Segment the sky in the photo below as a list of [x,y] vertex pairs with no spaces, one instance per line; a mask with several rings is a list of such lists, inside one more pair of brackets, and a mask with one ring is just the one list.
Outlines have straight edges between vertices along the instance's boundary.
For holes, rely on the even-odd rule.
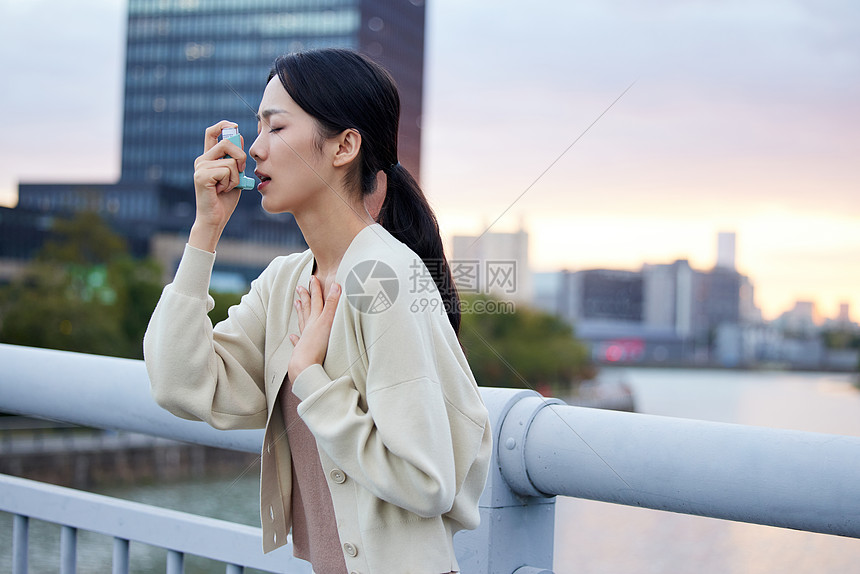
[[[854,321],[860,319],[860,76],[860,3],[839,0],[805,1],[546,0],[521,1],[432,0],[428,1],[422,182],[446,236],[525,228],[530,234],[530,266],[537,271],[595,268],[637,269],[643,264],[689,259],[694,268],[708,270],[715,262],[718,231],[736,232],[738,269],[752,279],[765,318],[774,318],[800,300],[815,300],[822,316],[836,316],[839,302],[850,302]],[[17,181],[113,181],[119,176],[126,3],[115,0],[8,0],[0,5],[0,20],[8,23],[0,44],[0,106],[7,135],[0,143],[0,203],[13,203]]]

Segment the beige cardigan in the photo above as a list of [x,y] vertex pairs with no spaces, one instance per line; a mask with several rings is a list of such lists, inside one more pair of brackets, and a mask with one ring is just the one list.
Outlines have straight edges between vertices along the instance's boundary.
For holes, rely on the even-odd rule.
[[[302,400],[297,411],[314,435],[337,517],[338,530],[348,571],[358,573],[437,573],[459,570],[451,541],[455,531],[478,527],[478,501],[487,477],[492,440],[487,415],[473,376],[441,304],[440,296],[420,258],[376,223],[360,231],[345,253],[334,280],[343,287],[324,364],[309,367],[294,381],[293,392]],[[261,511],[264,552],[286,544],[290,523],[291,459],[278,397],[293,347],[287,334],[299,332],[293,304],[297,284],[308,286],[314,262],[310,251],[278,258],[253,282],[250,291],[213,330],[207,314],[214,304],[207,291],[215,255],[187,246],[173,283],[166,286],[144,337],[144,354],[155,401],[179,417],[204,421],[220,429],[266,427],[261,466]],[[361,290],[378,295],[382,290],[372,280],[364,284],[361,262],[380,261],[396,272],[397,291],[391,307],[362,307]]]

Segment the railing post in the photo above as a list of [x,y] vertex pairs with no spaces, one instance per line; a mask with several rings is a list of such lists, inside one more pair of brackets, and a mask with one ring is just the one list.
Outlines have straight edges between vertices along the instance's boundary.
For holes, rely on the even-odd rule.
[[166,569],[166,574],[184,574],[184,554],[173,550],[168,550]]
[[112,574],[128,574],[129,570],[129,540],[115,537],[113,547],[113,553]]
[[13,574],[27,574],[28,568],[28,541],[29,517],[16,514],[14,515],[13,530]]
[[60,574],[76,574],[77,529],[70,526],[64,525],[61,531],[60,560]]
[[[455,546],[461,570],[473,574],[552,574],[555,498],[546,496],[531,487],[525,472],[525,461],[523,453],[529,425],[539,411],[549,404],[561,403],[555,399],[545,399],[533,391],[514,389],[481,388],[482,397],[490,413],[490,422],[494,437],[494,448],[488,481],[479,503],[482,524],[475,531],[461,531],[455,537]],[[512,489],[512,481],[519,492]]]

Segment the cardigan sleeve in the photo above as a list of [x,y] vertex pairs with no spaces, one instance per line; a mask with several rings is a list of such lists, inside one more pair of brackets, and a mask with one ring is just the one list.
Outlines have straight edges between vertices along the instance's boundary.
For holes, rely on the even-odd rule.
[[266,307],[263,294],[266,272],[253,282],[250,290],[237,305],[229,309],[227,318],[214,328],[207,314],[215,305],[207,292],[215,255],[187,245],[173,283],[166,286],[152,316],[144,338],[144,357],[154,399],[162,407],[181,418],[205,421],[217,429],[265,427],[267,415],[264,381],[264,352]]
[[424,517],[438,516],[449,512],[468,472],[479,455],[485,436],[486,412],[465,359],[460,362],[452,345],[457,340],[445,317],[444,325],[425,314],[409,311],[408,300],[377,315],[364,315],[362,329],[368,360],[365,405],[349,373],[338,374],[333,380],[319,363],[306,368],[294,381],[293,392],[302,400],[297,411],[316,438],[318,444],[344,472],[379,498]]

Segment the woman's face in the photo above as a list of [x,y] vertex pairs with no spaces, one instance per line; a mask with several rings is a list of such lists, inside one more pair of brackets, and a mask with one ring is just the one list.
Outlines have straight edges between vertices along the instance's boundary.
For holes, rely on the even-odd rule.
[[325,182],[330,178],[330,165],[326,166],[321,152],[316,146],[317,122],[296,104],[283,87],[276,75],[268,84],[264,92],[258,114],[258,135],[248,152],[256,162],[256,175],[262,182],[256,187],[262,196],[262,207],[269,213],[296,212],[311,206],[329,194],[320,193],[328,187]]

